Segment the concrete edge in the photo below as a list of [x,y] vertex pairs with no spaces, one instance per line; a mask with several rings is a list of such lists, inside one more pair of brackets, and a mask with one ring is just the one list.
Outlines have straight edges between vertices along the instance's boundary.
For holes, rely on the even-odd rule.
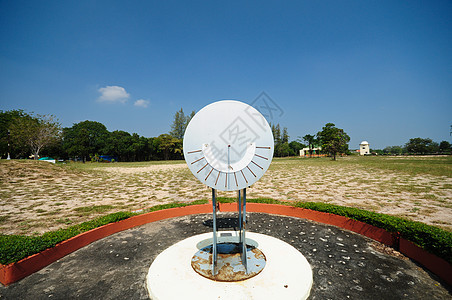
[[[167,209],[148,213],[132,217],[115,223],[111,223],[91,230],[78,235],[60,243],[55,246],[11,264],[5,265],[0,265],[0,282],[6,286],[22,279],[61,258],[93,242],[118,232],[149,223],[165,219],[195,214],[208,213],[212,212],[212,204],[203,204]],[[448,284],[452,286],[452,265],[446,261],[424,250],[413,243],[383,229],[358,221],[337,215],[284,205],[253,203],[247,203],[247,211],[252,212],[273,214],[307,219],[321,223],[332,225],[349,230],[395,248],[408,257],[416,261],[438,276]],[[219,203],[220,211],[227,212],[237,211],[237,203]]]

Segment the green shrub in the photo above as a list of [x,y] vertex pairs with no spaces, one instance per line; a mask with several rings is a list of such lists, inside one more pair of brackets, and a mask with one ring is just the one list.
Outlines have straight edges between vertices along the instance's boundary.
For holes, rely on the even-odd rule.
[[411,241],[427,251],[440,257],[451,263],[452,263],[452,233],[437,227],[414,221],[398,217],[368,211],[360,209],[318,202],[285,202],[272,199],[260,198],[255,199],[247,199],[247,202],[254,203],[275,204],[288,205],[342,216],[369,224],[392,233],[399,233],[401,237]]
[[254,203],[272,204],[287,205],[291,205],[291,203],[289,202],[285,202],[269,198],[257,198],[255,199],[247,199],[247,202]]
[[438,256],[452,263],[452,233],[437,227],[414,221],[409,220],[402,218],[368,211],[356,208],[345,207],[331,204],[312,202],[297,202],[294,206],[347,217],[359,221],[384,229],[389,232],[395,233],[399,233],[401,237],[411,241],[429,252]]
[[18,261],[24,258],[42,251],[79,234],[104,225],[126,219],[134,215],[133,213],[125,212],[117,212],[89,221],[63,229],[58,230],[45,233],[41,236],[31,236],[9,235],[0,235],[0,264],[7,264]]
[[[47,232],[40,236],[32,236],[8,235],[0,234],[0,264],[4,265],[18,261],[22,259],[50,248],[63,241],[82,233],[107,224],[121,221],[137,214],[130,212],[117,212],[105,216],[99,217],[93,220],[89,221],[63,229]],[[145,211],[154,211],[191,205],[205,204],[208,200],[198,200],[188,203],[172,203],[154,206]]]
[[216,202],[221,203],[233,203],[237,201],[237,199],[235,198],[221,197],[217,197],[216,200]]
[[190,202],[190,205],[198,205],[207,204],[208,202],[208,200],[204,200],[206,199],[202,200],[197,200]]
[[[368,211],[360,209],[315,202],[301,202],[293,203],[264,198],[246,199],[251,203],[277,204],[288,205],[343,216],[381,228],[394,233],[398,232],[402,237],[413,242],[431,253],[436,255],[452,263],[452,233],[433,226],[401,218]],[[89,221],[63,229],[58,230],[45,233],[40,236],[0,235],[0,264],[7,264],[18,261],[24,258],[42,251],[79,234],[104,225],[126,219],[137,214],[129,212],[117,212]],[[208,200],[198,200],[190,203],[180,203],[178,202],[158,205],[145,210],[147,212],[192,205],[206,204]],[[217,200],[222,203],[232,203],[237,200],[234,198],[219,198]]]

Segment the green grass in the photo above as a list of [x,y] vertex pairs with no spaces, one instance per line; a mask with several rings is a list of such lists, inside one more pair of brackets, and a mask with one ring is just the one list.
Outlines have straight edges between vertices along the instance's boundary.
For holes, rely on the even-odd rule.
[[283,169],[287,167],[301,167],[305,166],[318,167],[327,167],[327,168],[343,166],[348,167],[352,167],[356,166],[368,169],[369,168],[378,169],[386,171],[391,171],[415,175],[429,174],[430,175],[452,177],[452,156],[424,157],[410,156],[389,157],[383,156],[349,156],[347,157],[339,157],[337,161],[333,161],[329,158],[300,158],[296,157],[286,158],[274,158],[272,163],[271,168],[276,169]]
[[441,176],[452,177],[452,156],[428,157],[406,157],[351,157],[349,161],[345,160],[339,162],[345,161],[347,163],[356,163],[361,166],[366,168],[370,168],[407,173],[413,175],[418,175],[427,174],[437,176]]
[[66,219],[59,218],[61,219],[57,219],[56,221],[57,223],[66,224],[68,225],[74,223],[68,218],[64,218]]
[[110,210],[114,208],[114,206],[110,205],[101,205],[95,206],[78,207],[73,209],[75,211],[87,215],[85,214],[96,213],[102,213]]

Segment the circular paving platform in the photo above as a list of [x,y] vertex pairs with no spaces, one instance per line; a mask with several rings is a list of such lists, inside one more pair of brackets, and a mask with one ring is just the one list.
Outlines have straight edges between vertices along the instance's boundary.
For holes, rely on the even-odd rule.
[[[206,233],[190,237],[171,246],[158,255],[149,268],[147,279],[147,288],[151,299],[232,299],[283,299],[305,299],[309,296],[313,280],[311,267],[305,257],[294,247],[274,237],[247,231],[247,244],[257,248],[265,255],[266,261],[265,268],[258,274],[251,278],[236,282],[223,282],[211,280],[195,272],[191,264],[192,258],[195,253],[209,245],[212,239],[212,233]],[[220,231],[219,243],[233,242],[238,239],[236,231]]]

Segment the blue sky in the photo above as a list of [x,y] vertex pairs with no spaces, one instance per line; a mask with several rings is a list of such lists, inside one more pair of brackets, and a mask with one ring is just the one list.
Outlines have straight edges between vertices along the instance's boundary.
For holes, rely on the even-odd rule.
[[175,112],[182,107],[187,114],[217,100],[230,99],[251,103],[264,91],[282,111],[268,120],[288,128],[291,141],[306,134],[316,134],[327,122],[333,122],[351,136],[350,149],[356,148],[363,139],[376,149],[391,145],[401,145],[414,137],[429,137],[438,142],[445,140],[452,142],[449,132],[452,124],[452,1],[170,1],[1,1],[0,5],[0,110],[21,109],[31,112],[56,115],[66,128],[86,119],[104,123],[110,131],[123,130],[150,137],[168,132]]

